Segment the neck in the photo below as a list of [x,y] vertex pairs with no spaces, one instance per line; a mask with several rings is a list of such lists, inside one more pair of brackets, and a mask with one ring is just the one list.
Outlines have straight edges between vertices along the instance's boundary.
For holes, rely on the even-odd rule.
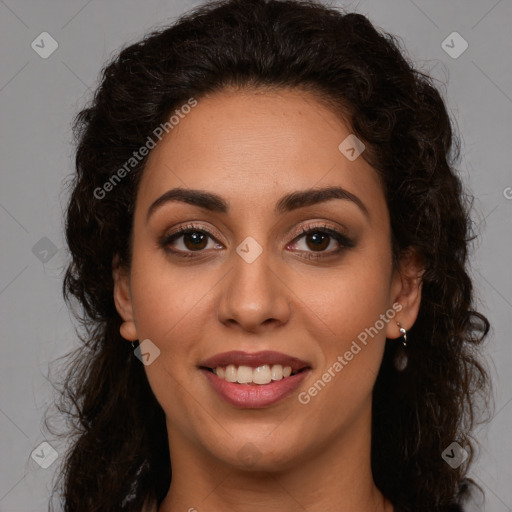
[[239,512],[295,512],[300,509],[312,512],[338,512],[342,510],[351,510],[381,512],[393,512],[392,505],[375,486],[371,470],[370,448],[371,444],[371,410],[359,416],[357,424],[352,424],[350,430],[344,433],[337,433],[320,446],[316,446],[313,453],[304,453],[289,464],[281,466],[274,471],[257,463],[251,468],[241,469],[218,459],[191,445],[187,439],[168,425],[169,439],[175,441],[170,444],[173,479],[168,493],[157,512],[172,512],[185,511],[212,512],[220,510],[235,510]]

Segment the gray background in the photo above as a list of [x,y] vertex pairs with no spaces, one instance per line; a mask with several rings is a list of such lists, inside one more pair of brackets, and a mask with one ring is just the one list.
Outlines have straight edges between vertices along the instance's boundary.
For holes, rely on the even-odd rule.
[[[77,345],[72,322],[61,296],[62,271],[67,258],[64,246],[62,214],[66,199],[63,181],[73,168],[70,122],[94,90],[102,64],[123,44],[137,41],[151,28],[171,23],[177,16],[201,2],[169,0],[48,1],[0,0],[0,138],[1,158],[0,225],[2,236],[0,276],[0,310],[2,330],[0,397],[0,512],[46,511],[50,487],[59,460],[44,470],[29,456],[45,440],[62,454],[65,445],[52,439],[42,426],[42,415],[53,397],[46,379],[50,362]],[[481,310],[489,317],[494,328],[486,349],[496,389],[495,416],[489,426],[476,431],[482,450],[471,474],[487,490],[486,512],[512,511],[512,442],[510,438],[512,419],[512,349],[510,342],[512,307],[512,279],[510,270],[512,237],[512,175],[511,169],[512,101],[511,42],[512,0],[385,0],[363,0],[359,2],[331,2],[367,14],[376,25],[401,37],[412,60],[444,83],[443,94],[461,132],[463,156],[459,166],[465,182],[476,196],[474,218],[481,235],[475,247],[472,269]],[[45,30],[58,42],[58,48],[48,59],[42,59],[30,45]],[[442,47],[442,42],[456,30],[470,45],[458,58],[451,58]],[[454,51],[461,49],[459,42],[448,40]]]

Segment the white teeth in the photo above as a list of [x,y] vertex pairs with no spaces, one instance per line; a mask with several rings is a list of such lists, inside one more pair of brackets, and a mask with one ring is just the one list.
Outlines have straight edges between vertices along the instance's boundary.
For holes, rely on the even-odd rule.
[[229,382],[236,382],[237,380],[237,370],[235,366],[231,364],[226,367],[225,371],[225,375],[224,379],[228,381]]
[[237,381],[238,383],[242,383],[243,384],[252,382],[253,378],[253,371],[251,367],[241,365],[243,366],[238,366]]
[[253,374],[252,379],[254,383],[259,384],[267,384],[272,381],[270,369],[269,365],[266,365],[255,368],[252,373]]
[[281,380],[283,377],[283,367],[280,365],[273,365],[271,371],[271,376],[272,380]]
[[231,364],[226,367],[218,367],[213,369],[214,373],[220,378],[230,382],[237,382],[241,384],[259,384],[261,385],[268,384],[273,381],[278,381],[291,375],[292,371],[291,367],[277,364],[271,366],[267,364],[254,368],[243,365],[237,367]]

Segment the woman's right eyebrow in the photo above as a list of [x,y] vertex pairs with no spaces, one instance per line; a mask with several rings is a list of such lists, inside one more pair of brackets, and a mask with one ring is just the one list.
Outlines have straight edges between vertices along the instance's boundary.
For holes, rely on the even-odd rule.
[[[281,214],[295,210],[304,207],[334,199],[348,200],[356,204],[365,215],[369,218],[369,213],[367,208],[359,197],[343,188],[338,186],[332,186],[319,189],[308,189],[300,191],[296,191],[285,195],[277,202],[275,209],[275,214]],[[149,208],[146,217],[146,223],[153,213],[163,205],[173,201],[182,202],[203,208],[209,211],[221,213],[229,213],[229,205],[226,200],[217,194],[203,190],[179,188],[174,188],[167,191],[153,202]]]
[[182,202],[220,213],[228,213],[229,209],[228,203],[220,196],[214,193],[200,190],[179,188],[175,188],[167,191],[153,202],[149,208],[146,217],[146,223],[152,214],[163,205],[173,201]]

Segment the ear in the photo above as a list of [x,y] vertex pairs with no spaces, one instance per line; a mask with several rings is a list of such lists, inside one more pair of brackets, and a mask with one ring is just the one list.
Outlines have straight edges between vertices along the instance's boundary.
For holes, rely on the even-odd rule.
[[397,313],[393,322],[387,323],[386,337],[390,339],[394,339],[401,336],[397,322],[408,331],[416,320],[419,310],[421,301],[422,279],[424,271],[424,267],[422,259],[417,250],[413,248],[408,248],[400,260],[399,268],[394,273],[391,286],[391,297],[393,304],[399,304],[401,309],[396,308]]
[[114,283],[114,300],[116,308],[119,314],[124,321],[120,327],[120,333],[123,338],[129,341],[134,341],[138,339],[136,327],[134,319],[129,277],[129,271],[124,266],[120,265],[118,254],[113,258],[112,272]]

